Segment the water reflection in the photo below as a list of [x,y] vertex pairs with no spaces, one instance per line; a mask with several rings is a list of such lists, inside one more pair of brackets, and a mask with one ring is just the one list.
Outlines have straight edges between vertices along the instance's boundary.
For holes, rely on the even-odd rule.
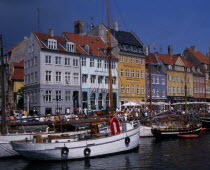
[[61,161],[51,162],[29,162],[27,166],[23,169],[25,170],[29,170],[27,169],[34,170],[56,170],[78,169],[76,170],[83,169],[132,169],[136,167],[139,167],[139,150],[135,150],[135,151],[128,153],[121,154],[103,157],[97,158],[88,159],[80,160]]

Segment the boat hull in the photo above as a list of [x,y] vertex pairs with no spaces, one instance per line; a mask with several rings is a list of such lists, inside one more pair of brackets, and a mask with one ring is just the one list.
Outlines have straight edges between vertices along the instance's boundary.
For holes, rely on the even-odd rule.
[[152,133],[152,127],[150,126],[146,126],[140,125],[140,137],[154,137],[154,135]]
[[202,127],[210,130],[210,117],[201,117],[200,119],[202,123]]
[[166,138],[175,138],[179,137],[176,135],[184,135],[191,134],[195,134],[199,135],[201,131],[202,127],[200,125],[199,127],[186,129],[180,130],[170,130],[166,129],[168,130],[154,128],[153,130],[152,128],[152,132],[155,137],[159,139]]
[[[54,143],[36,143],[34,144],[30,143],[30,144],[26,143],[22,144],[18,143],[12,143],[13,149],[25,157],[32,160],[57,160],[78,159],[92,157],[102,156],[105,155],[128,151],[134,149],[139,146],[139,140],[140,142],[139,133],[139,128],[136,128],[136,129],[128,131],[129,132],[119,134],[114,136],[106,137],[95,139],[72,142]],[[127,143],[126,142],[126,137],[129,137],[129,144]],[[64,147],[66,151],[64,155],[63,153],[64,149]]]

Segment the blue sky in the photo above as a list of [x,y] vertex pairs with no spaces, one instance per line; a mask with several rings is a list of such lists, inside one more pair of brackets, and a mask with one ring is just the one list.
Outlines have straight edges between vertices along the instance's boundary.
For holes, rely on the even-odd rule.
[[[185,48],[193,45],[197,46],[199,50],[205,54],[208,52],[210,45],[210,21],[209,23],[210,14],[209,10],[210,4],[210,0],[139,0],[110,0],[111,16],[111,22],[118,21],[120,30],[128,31],[132,31],[142,40],[145,45],[156,43],[158,52],[166,53],[168,44],[174,46],[174,53],[181,53]],[[37,8],[40,8],[40,31],[47,34],[50,27],[54,29],[56,35],[61,35],[63,31],[73,32],[73,24],[75,20],[83,20],[85,23],[85,30],[88,31],[90,25],[93,21],[94,25],[101,23],[107,24],[106,17],[105,0],[25,0],[0,0],[0,16],[1,18],[0,31],[3,35],[5,50],[8,49],[18,42],[22,40],[24,36],[29,36],[31,31],[37,31]]]

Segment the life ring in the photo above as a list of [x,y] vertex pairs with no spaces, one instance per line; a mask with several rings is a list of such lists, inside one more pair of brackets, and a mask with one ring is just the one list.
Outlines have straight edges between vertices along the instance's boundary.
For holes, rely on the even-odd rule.
[[120,128],[119,121],[116,117],[112,117],[111,119],[110,117],[110,124],[111,134],[114,135],[120,134]]
[[63,157],[64,156],[68,155],[69,151],[70,150],[66,147],[64,147],[61,149],[61,153]]
[[126,137],[125,139],[125,143],[127,147],[128,146],[130,142],[130,137]]
[[90,148],[85,148],[84,150],[84,154],[86,157],[90,156],[91,151]]

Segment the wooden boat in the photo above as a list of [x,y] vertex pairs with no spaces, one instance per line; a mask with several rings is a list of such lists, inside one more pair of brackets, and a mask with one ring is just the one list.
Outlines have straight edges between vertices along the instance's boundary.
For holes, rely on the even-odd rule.
[[181,115],[175,115],[168,113],[166,115],[162,116],[157,116],[153,125],[152,132],[155,137],[159,139],[166,138],[175,138],[179,137],[176,135],[187,135],[194,134],[199,135],[201,131],[202,127],[201,121],[200,123],[198,119],[195,119],[186,121],[185,118],[185,116]]
[[34,140],[28,141],[13,141],[11,144],[14,150],[22,155],[27,158],[33,160],[64,160],[73,159],[86,158],[100,156],[122,152],[128,151],[137,148],[139,145],[140,138],[139,137],[139,126],[138,122],[136,123],[123,123],[120,125],[118,120],[115,116],[110,119],[110,127],[107,127],[107,130],[103,131],[106,133],[95,133],[98,131],[95,125],[91,123],[91,127],[94,127],[89,134],[85,136],[77,135],[62,136],[62,135],[53,138],[50,136],[46,137],[46,138],[40,135],[38,136],[34,136]]

